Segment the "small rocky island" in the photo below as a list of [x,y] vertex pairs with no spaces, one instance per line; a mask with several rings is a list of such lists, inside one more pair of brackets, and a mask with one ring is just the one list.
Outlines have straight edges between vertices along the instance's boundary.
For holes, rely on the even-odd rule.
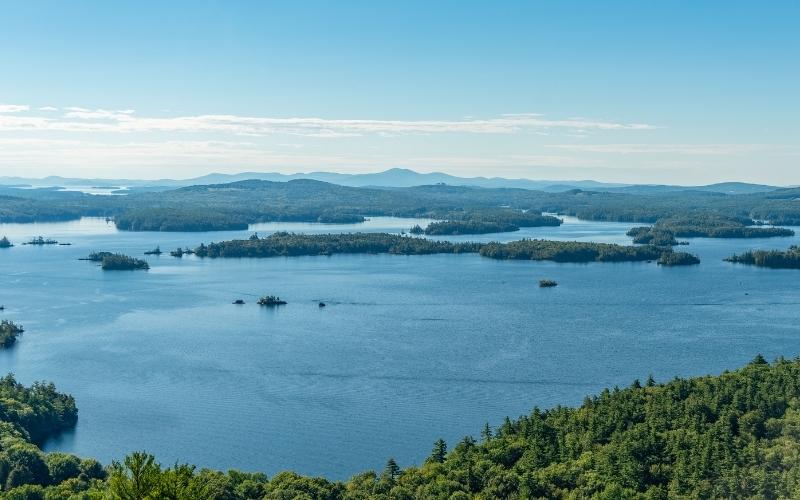
[[18,335],[24,332],[23,327],[8,320],[3,320],[0,323],[0,348],[8,348],[15,344]]
[[160,246],[158,246],[154,249],[149,251],[144,252],[145,255],[160,255],[163,253],[160,249]]
[[49,238],[44,238],[43,236],[39,236],[31,239],[30,241],[23,243],[23,245],[35,245],[39,246],[50,245],[57,245],[59,241]]
[[174,257],[181,258],[185,255],[191,255],[195,253],[194,251],[188,248],[183,249],[179,247],[175,250],[170,252],[170,255]]
[[262,297],[257,301],[258,305],[265,306],[272,306],[285,305],[288,303],[277,296],[272,295],[268,295]]
[[657,264],[663,266],[679,266],[696,265],[700,263],[700,259],[695,255],[685,252],[664,252],[657,261]]
[[14,246],[8,239],[5,235],[0,240],[0,248],[9,248]]
[[559,284],[555,281],[550,279],[542,279],[540,280],[539,281],[539,287],[542,288],[546,288],[555,287]]
[[106,252],[96,252],[91,254],[86,258],[82,259],[101,263],[102,270],[145,270],[149,269],[149,265],[146,261],[125,255]]

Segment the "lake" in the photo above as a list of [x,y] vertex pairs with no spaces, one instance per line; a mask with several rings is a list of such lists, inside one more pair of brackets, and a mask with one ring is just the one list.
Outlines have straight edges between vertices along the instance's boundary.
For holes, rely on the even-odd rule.
[[[546,262],[498,261],[471,255],[394,256],[388,255],[203,260],[193,257],[148,257],[150,271],[104,272],[94,263],[76,260],[93,251],[117,251],[137,256],[159,244],[162,250],[248,236],[252,231],[201,233],[122,233],[100,218],[65,223],[1,224],[0,230],[18,246],[0,250],[0,304],[7,306],[0,316],[23,324],[26,330],[14,348],[0,352],[0,373],[12,372],[25,384],[44,379],[75,396],[80,414],[77,429],[45,444],[46,451],[61,450],[109,462],[137,449],[154,453],[164,465],[180,461],[221,469],[235,468],[272,474],[284,469],[341,480],[369,468],[381,469],[390,455],[402,466],[420,463],[440,436],[452,445],[466,434],[478,436],[485,421],[498,426],[504,417],[528,413],[535,406],[574,405],[607,386],[624,385],[652,374],[659,381],[738,368],[760,353],[769,358],[800,355],[800,271],[759,269],[723,263],[723,257],[752,248],[781,248],[800,243],[800,237],[759,240],[692,239],[686,250],[700,255],[701,266],[664,269],[652,263],[559,264]],[[513,233],[445,238],[453,240],[506,241],[527,237],[627,243],[630,224],[587,222],[568,218],[562,227],[532,228]],[[425,220],[376,218],[360,225],[262,224],[250,228],[263,236],[277,230],[304,232],[401,231]],[[254,300],[263,294],[279,294],[289,305],[271,309],[258,307]],[[20,243],[39,234],[73,245],[36,247]],[[540,278],[557,279],[558,288],[539,289]],[[240,298],[248,302],[241,307],[230,303]]]

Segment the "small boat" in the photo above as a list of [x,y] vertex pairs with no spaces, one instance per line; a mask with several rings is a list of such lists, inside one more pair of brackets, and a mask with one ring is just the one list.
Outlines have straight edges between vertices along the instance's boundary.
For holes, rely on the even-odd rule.
[[326,305],[324,302],[319,302],[318,306],[319,308],[323,308],[327,306]]
[[238,305],[244,305],[245,303],[245,301],[241,299],[236,299],[233,303],[233,304]]

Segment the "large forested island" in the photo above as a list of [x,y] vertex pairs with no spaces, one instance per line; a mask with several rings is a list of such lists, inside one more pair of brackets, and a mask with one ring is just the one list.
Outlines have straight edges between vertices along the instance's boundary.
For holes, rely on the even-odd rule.
[[774,250],[758,250],[748,251],[742,254],[730,256],[724,260],[734,263],[779,269],[800,269],[800,247],[796,246],[791,246],[788,250],[784,251]]
[[179,464],[162,467],[152,456],[137,452],[104,469],[94,460],[58,453],[42,453],[34,443],[73,425],[78,415],[73,398],[57,393],[51,384],[24,388],[10,376],[0,380],[0,444],[0,482],[6,499],[217,499],[236,500],[255,499],[378,500],[428,498],[434,499],[641,498],[796,498],[800,488],[800,360],[778,360],[771,365],[759,356],[739,371],[691,379],[676,379],[664,384],[634,381],[628,388],[603,391],[576,408],[533,409],[530,414],[482,430],[478,438],[468,436],[455,443],[436,442],[424,464],[399,464],[390,458],[383,470],[358,473],[344,483],[283,472],[270,478],[263,474],[232,471],[225,473]]
[[626,246],[614,244],[582,242],[569,242],[531,239],[520,240],[520,241],[505,243],[491,243],[483,245],[479,250],[481,256],[497,259],[532,260],[548,260],[558,262],[606,262],[645,261],[658,259],[665,250],[652,245],[638,246]]
[[478,253],[482,256],[497,259],[548,260],[558,262],[612,262],[657,260],[663,253],[672,251],[651,245],[640,246],[582,242],[539,240],[524,240],[507,243],[455,243],[383,233],[303,234],[278,232],[263,238],[252,237],[246,240],[234,240],[200,245],[195,250],[196,256],[213,258],[266,257],[347,254],[373,254],[384,253],[408,255],[419,255],[443,253]]

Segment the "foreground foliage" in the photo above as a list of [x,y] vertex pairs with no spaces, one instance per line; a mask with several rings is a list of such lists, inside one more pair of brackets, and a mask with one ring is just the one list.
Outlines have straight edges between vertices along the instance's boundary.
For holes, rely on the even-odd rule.
[[[770,365],[760,355],[744,368],[717,376],[673,380],[664,384],[634,381],[627,389],[615,388],[585,399],[579,408],[533,409],[530,414],[482,430],[480,441],[466,436],[449,450],[445,442],[438,439],[425,463],[404,469],[391,458],[382,471],[360,473],[343,483],[282,472],[269,479],[266,475],[231,471],[224,473],[178,464],[164,468],[146,453],[135,453],[109,467],[107,480],[94,462],[60,454],[43,454],[27,440],[26,424],[18,422],[19,412],[3,412],[2,470],[18,472],[5,474],[5,498],[226,499],[317,499],[324,500],[605,498],[614,499],[719,498],[796,498],[800,493],[800,360],[778,360]],[[19,404],[32,399],[31,412],[47,416],[57,393],[41,386],[25,390],[7,376],[0,384],[0,395]]]

